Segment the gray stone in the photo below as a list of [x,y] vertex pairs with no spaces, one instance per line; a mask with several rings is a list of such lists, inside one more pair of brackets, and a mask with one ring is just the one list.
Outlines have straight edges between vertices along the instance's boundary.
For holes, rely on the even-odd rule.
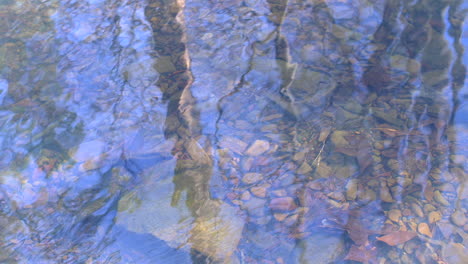
[[333,4],[335,5],[330,5],[330,9],[334,10],[333,11],[333,18],[336,19],[349,19],[353,18],[355,11],[354,7],[350,5],[340,4]]
[[450,218],[453,223],[458,226],[464,226],[466,224],[467,220],[464,213],[460,210],[456,210],[451,216]]
[[456,264],[465,264],[468,258],[468,250],[463,244],[457,243],[449,243],[445,245],[444,245],[442,249],[442,255],[444,259],[447,263]]
[[309,117],[310,113],[324,105],[328,100],[337,85],[336,82],[331,75],[299,67],[295,73],[295,77],[290,86],[285,92],[291,99],[293,103],[294,112],[296,116],[305,118]]
[[242,181],[246,184],[252,184],[258,182],[263,178],[262,174],[258,173],[246,173],[242,179]]
[[174,192],[173,179],[169,178],[151,185],[147,185],[126,195],[120,200],[116,219],[116,223],[130,231],[138,233],[147,233],[165,241],[171,247],[186,250],[192,248],[218,261],[228,260],[236,249],[241,237],[244,224],[244,220],[240,215],[239,210],[232,206],[216,200],[208,199],[204,203],[202,216],[196,217],[186,205],[186,197],[182,198],[176,206],[171,202]]
[[266,200],[254,197],[251,198],[251,199],[245,202],[244,203],[241,207],[242,210],[246,210],[249,215],[256,216],[263,216],[264,214],[264,209],[266,201]]
[[299,261],[296,263],[311,264],[326,264],[333,263],[337,262],[337,258],[341,257],[345,252],[345,247],[344,238],[341,236],[333,236],[328,234],[322,233],[316,233],[302,240],[299,245]]
[[273,210],[288,211],[296,209],[297,207],[296,203],[295,203],[293,198],[289,197],[281,197],[279,198],[275,198],[271,200],[270,204],[270,208]]
[[256,140],[247,150],[245,154],[246,154],[250,156],[258,156],[262,154],[267,151],[270,147],[270,145],[268,141],[262,140]]
[[103,154],[105,149],[105,143],[99,140],[92,140],[94,141],[89,141],[81,143],[78,147],[73,149],[69,154],[75,161],[79,162],[83,162],[91,159],[95,159],[99,158],[99,156]]

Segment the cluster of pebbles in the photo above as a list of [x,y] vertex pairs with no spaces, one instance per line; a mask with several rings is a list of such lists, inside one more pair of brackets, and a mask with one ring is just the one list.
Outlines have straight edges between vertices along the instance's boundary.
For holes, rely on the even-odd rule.
[[[309,148],[290,145],[294,140],[294,126],[283,124],[289,122],[275,113],[262,118],[271,124],[260,126],[260,132],[275,129],[279,132],[282,124],[285,128],[283,137],[276,133],[274,139],[269,133],[243,133],[241,128],[236,136],[223,136],[219,142],[220,164],[231,191],[225,196],[231,203],[240,207],[252,225],[267,226],[279,234],[289,238],[306,238],[317,230],[328,230],[327,222],[334,224],[334,228],[353,233],[346,224],[353,213],[359,212],[359,218],[375,222],[365,227],[376,235],[367,242],[385,249],[384,243],[376,241],[376,237],[391,231],[403,231],[414,232],[417,238],[399,242],[379,257],[393,262],[409,263],[416,259],[422,262],[441,260],[447,252],[457,251],[459,257],[466,256],[462,249],[468,229],[466,208],[467,196],[464,183],[468,176],[465,167],[466,155],[450,155],[436,167],[427,160],[428,155],[434,156],[457,141],[436,142],[429,146],[418,145],[440,131],[436,119],[423,125],[428,129],[433,130],[433,134],[414,133],[392,126],[381,119],[374,121],[375,126],[365,130],[337,130],[325,128],[330,134],[320,141],[320,130],[315,137],[316,142],[307,142]],[[243,122],[235,121],[231,129],[244,126]],[[346,110],[337,106],[335,113]],[[368,206],[372,206],[374,211],[367,212]],[[448,133],[455,128],[443,128]],[[401,147],[403,142],[408,142],[407,147]],[[278,138],[288,139],[292,140],[274,140]],[[356,243],[351,237],[351,244]],[[337,215],[343,219],[336,220]],[[375,217],[375,210],[379,212]]]
[[[289,239],[306,239],[316,232],[341,230],[349,240],[347,246],[363,247],[366,257],[358,257],[350,251],[343,249],[337,259],[386,263],[430,263],[440,261],[447,263],[461,263],[467,255],[464,245],[468,228],[466,204],[468,200],[465,184],[467,177],[465,148],[462,143],[467,140],[457,138],[457,133],[465,136],[464,128],[447,123],[430,113],[421,122],[411,123],[409,114],[419,115],[418,109],[411,113],[402,111],[412,100],[406,95],[391,96],[383,94],[366,98],[362,101],[341,101],[338,95],[335,103],[327,108],[314,120],[296,120],[270,106],[260,111],[253,107],[244,112],[233,114],[221,122],[220,131],[224,133],[220,138],[218,144],[219,163],[226,181],[226,200],[240,208],[252,228],[263,227]],[[368,235],[363,241],[353,238],[353,228],[366,230]],[[419,99],[431,107],[432,102],[427,98]],[[443,105],[435,110],[442,112],[446,110]],[[451,154],[454,147],[461,154]],[[406,240],[400,238],[408,233]],[[373,246],[377,251],[370,251]],[[271,263],[278,263],[274,258]]]

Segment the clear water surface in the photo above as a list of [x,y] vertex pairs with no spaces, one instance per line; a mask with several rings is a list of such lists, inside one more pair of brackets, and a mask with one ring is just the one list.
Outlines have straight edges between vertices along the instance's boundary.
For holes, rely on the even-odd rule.
[[466,87],[467,3],[461,0],[228,0],[224,1],[146,0],[0,0],[0,263],[248,263],[277,264],[296,263],[464,263],[468,257],[468,189],[468,91]]

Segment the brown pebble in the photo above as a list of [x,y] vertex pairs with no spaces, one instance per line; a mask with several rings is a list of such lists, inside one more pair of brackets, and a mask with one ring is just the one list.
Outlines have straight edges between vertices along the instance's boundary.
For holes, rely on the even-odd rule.
[[410,209],[407,208],[403,210],[402,213],[403,216],[410,216],[412,214]]
[[312,182],[307,183],[307,187],[308,187],[313,190],[321,190],[323,187],[321,183],[316,181],[312,181]]
[[405,224],[406,220],[405,223],[403,220],[399,220],[401,221],[398,221],[399,230],[402,231],[408,231],[407,225]]
[[282,114],[271,114],[273,115],[265,116],[263,119],[263,121],[269,121],[275,119],[281,118],[284,115]]
[[402,214],[400,210],[396,209],[393,209],[388,212],[388,218],[394,222],[398,222],[402,216]]
[[432,204],[425,204],[424,207],[424,211],[427,213],[433,211],[437,210],[436,209]]
[[226,136],[220,140],[220,144],[219,144],[221,148],[226,148],[237,154],[242,154],[247,146],[247,144],[241,140],[237,138]]
[[270,208],[273,210],[289,211],[292,210],[296,209],[297,207],[296,203],[295,203],[293,198],[289,197],[283,197],[279,198],[275,198],[271,200],[270,204]]
[[238,185],[240,180],[237,178],[232,178],[230,179],[229,180],[230,184],[231,184],[235,186],[237,186]]
[[287,194],[286,190],[282,189],[278,189],[280,190],[276,190],[272,191],[272,195],[273,194],[276,196],[283,197],[281,196],[286,196]]
[[227,193],[226,196],[229,200],[233,200],[237,198],[238,198],[239,195],[238,194],[234,192],[229,192],[231,193]]
[[254,160],[254,158],[250,157],[246,158],[248,159],[243,160],[242,165],[243,170],[246,171],[250,171],[250,170],[252,167]]
[[353,179],[349,181],[346,186],[346,196],[347,200],[355,200],[357,196],[358,185],[358,181],[355,179]]
[[298,216],[299,215],[296,214],[292,215],[286,218],[284,222],[286,226],[291,226],[297,223],[298,217]]
[[98,159],[90,159],[85,162],[81,164],[80,163],[79,170],[81,172],[86,172],[92,170],[94,170],[100,167],[100,160]]
[[251,193],[256,196],[259,197],[263,198],[266,197],[267,189],[267,185],[265,186],[252,187],[251,189]]
[[311,166],[306,162],[308,161],[304,161],[297,171],[300,174],[306,174],[312,171],[313,170]]
[[411,229],[409,230],[416,231],[417,229],[417,225],[416,223],[411,221],[412,222],[409,222],[407,223],[409,228]]
[[270,143],[268,141],[262,140],[256,140],[247,150],[245,153],[246,155],[253,156],[258,156],[262,154],[267,151],[270,147]]
[[232,203],[236,205],[242,206],[244,203],[242,201],[238,200],[232,200]]
[[295,161],[303,160],[305,156],[306,152],[305,151],[301,151],[299,152],[298,152],[294,154],[292,159]]
[[447,192],[455,193],[456,191],[452,184],[446,183],[445,183],[441,185],[436,188],[442,192],[446,193]]
[[331,131],[330,128],[323,128],[320,133],[318,140],[320,142],[321,142],[325,141],[328,137]]
[[432,237],[432,233],[430,229],[428,224],[426,223],[420,223],[418,226],[418,232],[421,234],[425,235],[429,237]]
[[445,199],[446,198],[442,196],[441,192],[437,190],[437,191],[434,192],[434,199],[439,203],[445,206],[448,206],[449,204],[449,202]]
[[242,179],[243,182],[247,184],[252,184],[257,182],[263,179],[262,174],[258,173],[246,173]]
[[281,222],[282,221],[288,216],[288,214],[276,213],[275,212],[274,217],[276,220]]
[[450,218],[453,223],[458,226],[464,226],[466,224],[466,220],[467,220],[465,215],[462,211],[458,210],[456,210],[451,216]]
[[428,216],[428,220],[430,224],[440,221],[442,218],[442,214],[440,212],[436,211],[431,211],[433,212],[430,212]]
[[248,200],[251,198],[251,193],[250,195],[249,191],[244,191],[241,196],[241,198],[240,196],[241,200],[247,201]]
[[394,201],[389,189],[385,183],[384,182],[381,186],[380,193],[380,198],[382,201],[390,203]]
[[368,202],[375,201],[376,199],[376,194],[372,189],[368,188],[367,188],[362,191],[358,193],[358,198],[360,201],[368,203]]
[[419,217],[423,217],[424,215],[424,214],[421,208],[418,204],[414,203],[412,203],[411,206],[413,212]]
[[343,193],[339,192],[332,192],[328,194],[328,197],[334,200],[343,202],[344,200],[345,202],[345,197]]
[[428,201],[432,201],[434,196],[434,186],[433,188],[430,182],[427,182],[426,188],[424,190],[424,196]]

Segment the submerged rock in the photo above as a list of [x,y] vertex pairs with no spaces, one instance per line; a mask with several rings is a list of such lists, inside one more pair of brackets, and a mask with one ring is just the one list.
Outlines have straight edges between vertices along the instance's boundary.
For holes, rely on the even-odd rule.
[[226,136],[220,140],[219,146],[222,148],[225,148],[230,150],[235,153],[240,154],[242,154],[246,148],[247,147],[247,143],[246,143],[241,140],[234,137]]
[[447,245],[443,246],[442,253],[443,258],[448,262],[446,263],[457,264],[464,264],[468,258],[468,250],[463,244],[459,243],[448,243]]
[[258,156],[262,154],[267,151],[270,147],[270,143],[268,141],[262,140],[256,140],[247,150],[245,154],[249,155],[250,156]]
[[387,183],[383,183],[381,184],[380,195],[380,199],[385,202],[392,203],[390,202],[394,202],[394,200],[391,194],[389,189],[386,184]]
[[92,140],[94,141],[90,141],[82,143],[77,147],[68,152],[71,158],[78,162],[84,162],[93,159],[97,158],[104,152],[105,146],[106,148],[105,143],[99,140]]
[[347,200],[355,200],[357,196],[358,184],[358,180],[356,179],[352,179],[347,183],[346,188],[346,196]]
[[316,233],[305,239],[300,242],[299,246],[300,254],[300,258],[297,263],[312,264],[321,264],[336,263],[338,258],[343,255],[345,250],[344,239],[340,236],[334,236],[321,233]]
[[193,227],[190,232],[189,242],[192,248],[216,260],[225,260],[229,258],[237,248],[237,246],[241,238],[244,222],[242,218],[237,214],[237,210],[233,207],[227,204],[222,204],[219,214],[214,217],[203,217],[196,219]]
[[402,216],[402,214],[400,210],[396,209],[393,209],[388,212],[388,218],[394,222],[399,222],[399,221]]
[[[213,259],[220,261],[228,259],[236,249],[240,239],[244,225],[244,220],[239,214],[238,210],[232,206],[216,200],[209,200],[202,202],[206,205],[203,208],[204,214],[198,217],[186,206],[186,202],[179,202],[178,205],[171,206],[171,204],[174,187],[170,179],[167,179],[141,189],[134,193],[126,195],[119,204],[118,212],[116,218],[116,223],[128,230],[136,233],[145,234],[150,234],[164,241],[171,247],[189,251],[191,248]],[[140,199],[124,199],[129,195],[134,195],[137,193]],[[125,204],[121,203],[125,200]],[[132,202],[136,204],[131,205]]]
[[464,226],[466,224],[467,220],[464,213],[462,211],[458,210],[452,214],[450,218],[453,223],[458,226]]
[[350,133],[346,131],[339,131],[337,130],[336,132],[335,130],[331,136],[331,140],[335,147],[344,147],[349,146],[349,142],[344,137]]
[[418,225],[417,229],[420,234],[428,236],[428,237],[432,237],[433,235],[428,224],[423,222]]
[[266,197],[269,185],[261,185],[263,186],[253,187],[251,189],[252,194],[253,194],[258,197],[264,198]]
[[441,220],[442,219],[442,215],[441,213],[437,211],[432,211],[434,212],[430,212],[428,216],[428,220],[430,224],[432,224]]
[[256,183],[262,180],[263,178],[262,174],[258,173],[246,173],[243,178],[242,181],[246,184],[251,184]]
[[450,205],[448,201],[443,196],[440,191],[438,191],[438,190],[434,192],[434,199],[439,203],[445,206],[449,206]]
[[411,206],[412,210],[416,216],[421,217],[425,216],[424,215],[424,214],[421,208],[418,204],[414,203],[412,203]]
[[270,208],[273,210],[288,211],[296,209],[297,207],[296,203],[295,203],[293,198],[289,197],[282,197],[280,198],[275,198],[271,200],[270,204]]
[[353,18],[353,17],[357,11],[358,10],[351,5],[349,5],[341,3],[337,2],[339,3],[334,3],[330,4],[330,9],[332,10],[334,19],[349,19]]
[[[167,180],[152,185],[152,190],[141,188],[125,195],[119,202],[118,207],[118,212],[116,218],[116,223],[123,226],[130,231],[138,233],[149,233],[167,242],[172,247],[176,247],[187,241],[190,228],[193,220],[190,212],[186,206],[171,207],[171,202],[174,189],[173,183]],[[184,230],[186,231],[177,233],[177,230]]]
[[304,161],[297,171],[300,174],[306,174],[312,171],[314,169],[305,161]]
[[264,209],[266,201],[263,199],[252,197],[252,198],[242,204],[241,209],[246,211],[248,215],[253,216],[263,216],[264,214]]
[[[321,72],[308,69],[302,67],[298,67],[295,72],[295,78],[287,91],[284,91],[291,99],[293,103],[294,112],[296,116],[301,117],[308,118],[309,114],[322,107],[329,99],[330,96],[337,86],[336,82],[331,75]],[[314,89],[310,89],[310,87],[314,87]]]

